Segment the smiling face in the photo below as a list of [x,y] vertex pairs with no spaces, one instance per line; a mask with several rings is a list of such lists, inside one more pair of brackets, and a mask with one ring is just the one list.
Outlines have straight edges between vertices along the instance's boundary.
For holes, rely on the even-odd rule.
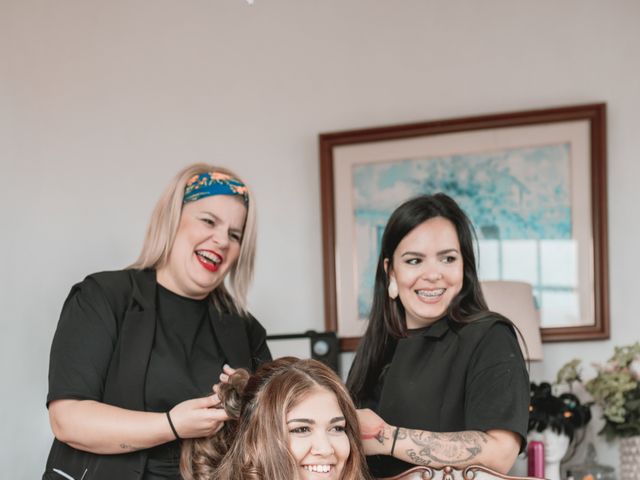
[[405,310],[407,328],[420,328],[431,324],[444,316],[453,298],[461,291],[463,284],[463,263],[457,231],[452,222],[442,217],[434,217],[422,223],[409,232],[400,242],[393,255],[393,268],[385,261],[389,276],[397,282],[399,298]]
[[311,480],[322,479],[339,480],[350,453],[350,443],[345,429],[346,423],[335,394],[329,390],[321,387],[315,387],[295,406],[288,413],[286,417],[287,429],[289,433],[289,448],[299,467],[298,472],[300,480]]
[[167,262],[157,269],[157,280],[162,286],[182,296],[199,299],[204,298],[222,282],[229,270],[235,263],[239,256],[243,229],[247,211],[240,197],[224,195],[214,195],[195,201],[186,203],[183,208],[177,233]]

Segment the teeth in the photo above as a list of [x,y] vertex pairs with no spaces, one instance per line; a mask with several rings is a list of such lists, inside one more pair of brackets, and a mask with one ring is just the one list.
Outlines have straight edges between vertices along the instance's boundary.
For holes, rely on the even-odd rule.
[[196,253],[200,256],[211,262],[215,264],[220,264],[221,260],[218,256],[210,252],[204,251],[197,251]]
[[303,468],[308,471],[312,472],[323,473],[328,473],[331,469],[331,465],[327,464],[320,464],[316,465],[303,465]]
[[443,294],[445,290],[443,287],[442,289],[432,290],[418,290],[417,293],[420,296],[424,297],[431,298],[439,296]]

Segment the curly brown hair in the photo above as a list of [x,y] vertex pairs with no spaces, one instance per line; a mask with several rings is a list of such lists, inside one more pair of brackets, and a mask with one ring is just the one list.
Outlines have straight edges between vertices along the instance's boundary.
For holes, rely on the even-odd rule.
[[334,393],[346,422],[346,432],[350,446],[350,454],[346,462],[341,476],[342,480],[369,480],[363,449],[359,439],[359,428],[355,407],[348,392],[338,377],[329,367],[315,360],[302,360],[292,357],[284,357],[262,365],[254,375],[250,375],[244,370],[239,370],[229,378],[229,383],[220,385],[219,394],[222,406],[231,418],[218,433],[208,438],[188,440],[182,444],[181,473],[185,480],[298,480],[298,466],[289,449],[286,416],[311,390],[318,387],[326,389]]

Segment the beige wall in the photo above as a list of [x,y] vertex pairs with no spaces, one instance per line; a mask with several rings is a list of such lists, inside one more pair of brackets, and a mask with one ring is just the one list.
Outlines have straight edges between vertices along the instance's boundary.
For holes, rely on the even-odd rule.
[[[49,345],[61,305],[70,285],[92,271],[122,267],[136,258],[150,209],[169,177],[186,162],[209,161],[233,167],[253,184],[259,200],[260,232],[256,281],[251,296],[252,310],[272,333],[323,327],[317,133],[326,131],[506,111],[605,101],[609,109],[609,207],[612,341],[546,345],[544,364],[533,367],[535,378],[551,378],[561,363],[575,356],[591,361],[606,359],[614,345],[638,339],[636,272],[640,266],[637,180],[640,176],[639,94],[640,3],[632,1],[569,0],[565,1],[305,0],[257,0],[252,8],[242,0],[55,0],[0,0],[0,205],[4,232],[0,237],[0,338],[2,407],[0,413],[3,478],[38,478],[51,440],[44,405]],[[602,449],[605,460],[616,463],[614,450]]]

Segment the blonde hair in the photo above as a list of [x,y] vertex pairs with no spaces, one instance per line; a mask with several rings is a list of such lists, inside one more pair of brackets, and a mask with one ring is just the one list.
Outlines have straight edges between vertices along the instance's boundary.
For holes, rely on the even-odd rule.
[[[187,166],[179,172],[169,184],[156,204],[147,229],[142,249],[138,259],[128,268],[137,269],[158,268],[166,264],[173,246],[180,222],[184,194],[187,181],[194,176],[202,173],[213,172],[229,175],[245,183],[234,173],[228,169],[201,163]],[[239,255],[235,264],[231,267],[228,280],[222,283],[210,293],[210,298],[219,309],[225,309],[234,313],[247,314],[246,305],[247,292],[253,276],[256,245],[256,214],[255,201],[250,188],[247,187],[247,211]]]
[[229,384],[220,384],[219,395],[223,407],[230,417],[221,431],[209,438],[185,440],[182,445],[181,474],[185,480],[269,480],[277,479],[298,480],[298,465],[289,448],[286,414],[315,389],[320,387],[333,393],[344,416],[346,425],[345,431],[350,445],[350,454],[344,464],[341,480],[369,480],[364,453],[360,440],[356,410],[349,394],[337,375],[327,366],[316,360],[302,360],[292,357],[284,357],[271,362],[263,364],[254,375],[248,375],[247,371],[239,370],[230,377]]

